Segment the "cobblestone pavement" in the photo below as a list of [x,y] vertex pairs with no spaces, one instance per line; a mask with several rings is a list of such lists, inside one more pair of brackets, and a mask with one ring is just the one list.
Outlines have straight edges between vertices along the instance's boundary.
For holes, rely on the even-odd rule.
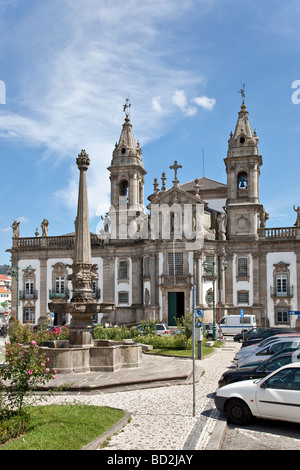
[[231,363],[236,351],[240,346],[233,342],[228,342],[223,348],[215,350],[213,354],[201,360],[201,366],[204,371],[195,387],[195,416],[193,416],[193,385],[181,385],[108,393],[66,395],[47,398],[47,403],[57,403],[63,401],[71,401],[75,399],[80,402],[124,409],[130,413],[132,418],[122,431],[112,437],[106,449],[113,450],[205,450],[217,422],[219,414],[214,405],[213,394],[217,388],[218,378]]
[[300,424],[277,421],[265,420],[256,420],[251,424],[246,427],[240,427],[229,425],[226,431],[225,437],[222,445],[221,450],[299,450],[300,446]]

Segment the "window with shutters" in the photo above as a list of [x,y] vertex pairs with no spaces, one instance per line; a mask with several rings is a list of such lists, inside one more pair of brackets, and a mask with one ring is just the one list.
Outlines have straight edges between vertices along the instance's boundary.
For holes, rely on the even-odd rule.
[[119,279],[127,279],[128,277],[128,262],[126,261],[120,261],[119,264]]
[[287,274],[277,274],[276,277],[276,290],[277,296],[287,296],[287,283],[288,281]]
[[247,291],[238,291],[237,294],[237,303],[240,304],[249,304],[249,292]]
[[248,275],[248,262],[247,258],[238,258],[238,277],[247,277]]
[[288,313],[288,307],[277,307],[276,310],[276,317],[275,319],[276,323],[281,324],[289,324],[290,320]]
[[129,300],[129,297],[128,292],[119,292],[118,297],[118,303],[121,304],[128,304]]
[[168,253],[168,273],[170,276],[177,275],[182,275],[183,273],[183,253],[178,253],[174,252],[176,253]]

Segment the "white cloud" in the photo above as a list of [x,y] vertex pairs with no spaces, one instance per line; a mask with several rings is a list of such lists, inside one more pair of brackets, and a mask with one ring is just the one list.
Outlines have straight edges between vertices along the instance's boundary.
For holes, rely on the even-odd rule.
[[[16,219],[18,223],[19,222],[24,223],[28,223],[29,221],[26,217],[22,216],[21,216]],[[1,232],[8,232],[13,229],[12,228],[11,226],[7,227],[2,229],[0,229]]]
[[214,98],[209,98],[205,96],[201,96],[203,97],[196,97],[194,100],[194,101],[197,105],[202,107],[207,110],[211,110],[214,108],[216,101],[216,99]]
[[[177,90],[172,97],[172,101],[185,115],[190,116],[194,116],[197,112],[197,108],[189,104],[184,90]],[[209,98],[205,96],[201,97],[197,97],[192,100],[192,102],[201,107],[207,110],[212,110],[216,102],[215,98]]]
[[24,223],[28,223],[29,221],[26,217],[22,216],[18,217],[17,221]]
[[173,94],[172,100],[175,104],[177,106],[184,112],[187,106],[187,99],[183,90],[177,90],[174,95]]
[[[95,213],[97,202],[106,199],[109,179],[107,169],[115,142],[119,136],[123,119],[122,105],[129,94],[132,104],[132,119],[135,135],[143,145],[163,135],[180,117],[176,110],[180,109],[184,115],[193,116],[198,109],[186,97],[193,96],[204,83],[203,75],[196,74],[181,61],[177,51],[169,47],[173,37],[162,34],[161,25],[188,19],[189,11],[195,4],[194,0],[183,2],[179,0],[155,0],[140,2],[135,0],[107,2],[96,0],[86,0],[84,9],[80,0],[52,1],[48,3],[35,3],[34,11],[23,12],[13,26],[17,31],[10,31],[10,53],[19,64],[19,78],[14,86],[19,90],[14,98],[19,107],[11,107],[9,90],[5,110],[0,113],[0,137],[15,140],[44,148],[42,157],[52,164],[65,157],[75,157],[83,147],[90,155],[89,184],[91,212]],[[70,172],[69,182],[56,194],[64,205],[73,207],[77,189],[77,176],[76,169]],[[166,58],[172,59],[172,68]],[[157,119],[150,119],[154,112]],[[22,57],[19,49],[22,43]],[[33,62],[32,51],[35,51]],[[176,27],[173,32],[175,38]]]
[[165,111],[162,106],[160,101],[160,97],[154,97],[152,101],[152,106],[154,110],[157,114],[162,115],[166,112]]

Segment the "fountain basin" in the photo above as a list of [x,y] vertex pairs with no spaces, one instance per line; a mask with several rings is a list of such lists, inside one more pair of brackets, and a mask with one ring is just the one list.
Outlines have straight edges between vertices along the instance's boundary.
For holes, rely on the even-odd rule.
[[40,344],[39,349],[41,354],[45,354],[49,359],[48,366],[52,369],[56,369],[57,374],[64,373],[78,373],[102,371],[103,372],[113,372],[125,368],[134,368],[142,366],[142,345],[129,340],[120,341],[102,340],[94,340],[93,345],[84,347],[69,347],[69,342],[64,340],[57,340],[46,342]]

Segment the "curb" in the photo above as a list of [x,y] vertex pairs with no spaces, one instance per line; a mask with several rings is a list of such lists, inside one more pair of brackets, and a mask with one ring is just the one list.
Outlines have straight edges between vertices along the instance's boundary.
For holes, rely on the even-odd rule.
[[219,417],[217,424],[216,424],[211,437],[205,450],[221,450],[222,445],[224,440],[227,429],[227,421],[225,417]]
[[130,413],[126,413],[126,415],[117,423],[111,428],[103,434],[84,447],[82,450],[96,450],[108,439],[113,435],[116,433],[120,432],[124,426],[128,423],[131,417]]

